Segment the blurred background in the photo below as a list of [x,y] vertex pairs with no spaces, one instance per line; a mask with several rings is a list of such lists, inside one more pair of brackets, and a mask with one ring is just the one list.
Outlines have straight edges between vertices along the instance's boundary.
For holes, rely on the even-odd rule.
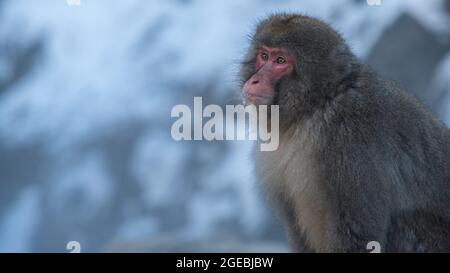
[[358,56],[384,75],[396,80],[424,101],[442,119],[450,125],[450,0],[381,0],[381,5],[368,5],[375,0],[247,0],[212,1],[208,0],[82,0],[76,5],[77,0],[0,0],[0,252],[67,252],[66,245],[69,241],[79,241],[83,252],[112,251],[144,251],[153,252],[182,251],[288,251],[282,229],[255,181],[248,152],[251,146],[249,142],[175,142],[170,136],[170,127],[175,120],[169,116],[175,104],[193,105],[193,96],[202,96],[204,104],[240,104],[238,69],[256,23],[270,13],[282,11],[299,12],[323,18],[341,32]]

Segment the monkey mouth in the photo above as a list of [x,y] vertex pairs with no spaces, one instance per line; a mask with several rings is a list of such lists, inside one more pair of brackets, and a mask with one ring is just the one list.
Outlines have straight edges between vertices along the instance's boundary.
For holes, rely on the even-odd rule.
[[262,95],[249,92],[245,92],[244,96],[247,103],[256,105],[267,104],[272,100],[272,96]]

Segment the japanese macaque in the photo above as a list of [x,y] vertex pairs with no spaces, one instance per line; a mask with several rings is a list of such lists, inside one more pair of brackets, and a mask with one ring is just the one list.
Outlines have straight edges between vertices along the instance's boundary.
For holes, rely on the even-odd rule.
[[373,240],[379,242],[382,252],[450,252],[450,134],[449,129],[411,95],[390,81],[383,79],[356,58],[340,35],[328,25],[320,20],[306,16],[293,14],[281,14],[269,17],[258,25],[242,68],[243,95],[247,104],[264,105],[279,105],[280,144],[276,151],[264,152],[255,149],[255,167],[256,173],[285,224],[288,238],[295,252],[367,252],[366,245]]

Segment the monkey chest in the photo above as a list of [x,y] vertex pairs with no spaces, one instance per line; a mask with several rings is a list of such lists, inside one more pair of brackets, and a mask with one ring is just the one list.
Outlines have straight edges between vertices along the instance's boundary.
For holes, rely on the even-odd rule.
[[278,151],[266,153],[261,155],[261,159],[262,175],[261,179],[270,195],[274,198],[275,204],[284,204],[277,209],[287,209],[293,213],[286,214],[282,211],[280,214],[293,219],[287,219],[286,223],[290,223],[295,226],[289,228],[294,231],[306,235],[307,242],[315,249],[326,251],[327,233],[327,204],[323,187],[318,168],[320,162],[315,162],[314,149],[314,144],[306,140],[293,143],[287,146],[281,146]]

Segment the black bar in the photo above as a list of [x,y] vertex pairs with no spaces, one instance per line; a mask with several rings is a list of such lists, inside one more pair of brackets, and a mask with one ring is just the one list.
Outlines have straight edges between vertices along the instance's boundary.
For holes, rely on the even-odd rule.
[[423,265],[427,265],[428,271],[434,266],[441,264],[445,267],[445,263],[450,257],[446,254],[277,254],[259,254],[255,253],[249,254],[234,254],[226,253],[208,254],[198,253],[136,254],[127,253],[121,254],[102,254],[87,253],[75,254],[66,253],[62,254],[0,254],[0,261],[3,268],[13,268],[15,273],[20,267],[36,269],[55,269],[61,272],[66,270],[81,270],[78,272],[88,272],[94,269],[111,270],[123,272],[230,272],[316,272],[320,270],[326,270],[330,272],[341,270],[373,271],[384,272],[392,268],[392,264],[397,264],[402,271],[409,270],[416,270]]

